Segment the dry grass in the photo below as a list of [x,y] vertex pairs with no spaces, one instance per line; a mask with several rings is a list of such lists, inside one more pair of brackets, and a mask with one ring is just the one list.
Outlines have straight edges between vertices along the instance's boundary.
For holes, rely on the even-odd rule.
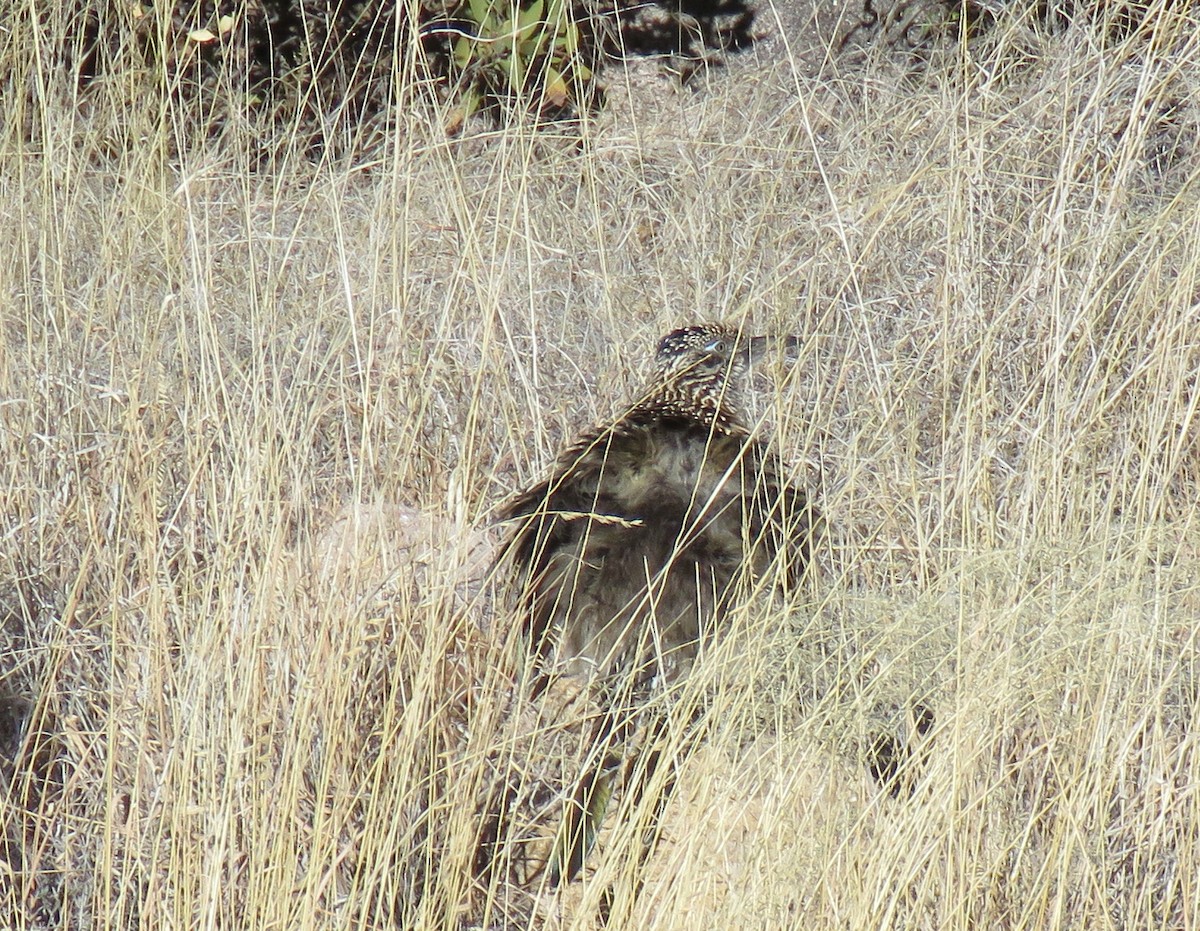
[[[571,134],[520,127],[445,140],[429,104],[413,103],[390,140],[352,163],[283,154],[269,171],[245,168],[254,126],[219,148],[190,143],[176,112],[140,98],[136,82],[110,80],[84,108],[19,16],[2,54],[10,77],[0,156],[0,459],[8,464],[0,490],[0,926],[26,928],[587,927],[610,884],[614,928],[1200,928],[1197,610],[1200,606],[1200,423],[1200,30],[1188,14],[1161,11],[1154,28],[1107,47],[1082,28],[1048,38],[1017,21],[971,54],[950,47],[914,77],[879,55],[850,65],[789,51],[776,66],[745,65],[695,91],[614,86],[610,111]],[[766,415],[827,513],[835,535],[812,591],[750,608],[689,684],[676,713],[708,721],[702,745],[671,737],[683,773],[658,847],[641,867],[637,813],[614,819],[587,880],[558,895],[521,886],[520,844],[561,770],[578,701],[539,710],[514,691],[509,618],[484,579],[492,505],[539,473],[566,432],[610,410],[659,333],[683,321],[745,317],[756,329],[797,331],[807,340],[800,366],[777,375]],[[926,763],[911,799],[891,799],[865,777],[861,754],[876,729],[902,731],[917,701],[937,711]],[[481,826],[495,865],[477,882]]]

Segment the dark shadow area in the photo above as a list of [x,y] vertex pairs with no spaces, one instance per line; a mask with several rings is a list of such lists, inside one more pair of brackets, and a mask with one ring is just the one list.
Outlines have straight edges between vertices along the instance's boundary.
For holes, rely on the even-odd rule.
[[725,54],[747,50],[759,37],[755,10],[744,0],[696,0],[660,3],[642,3],[616,0],[609,14],[616,23],[616,28],[608,30],[603,48],[606,55],[617,59],[637,56],[669,58],[684,81],[703,67],[722,64]]
[[839,52],[854,46],[878,45],[915,51],[926,51],[949,42],[970,41],[987,36],[1004,21],[1019,17],[1028,25],[1051,35],[1058,35],[1075,26],[1091,29],[1107,43],[1116,44],[1127,41],[1141,30],[1155,28],[1156,18],[1164,9],[1179,12],[1195,8],[1195,0],[1171,0],[1161,5],[1150,0],[1012,0],[999,4],[974,0],[861,0],[857,20],[840,41]]
[[[192,122],[196,139],[220,137],[226,127],[255,117],[282,132],[299,126],[307,148],[317,154],[335,142],[362,136],[364,127],[382,130],[395,123],[399,104],[397,71],[425,80],[448,104],[476,94],[481,100],[471,106],[503,116],[512,106],[533,107],[544,120],[569,119],[604,105],[601,75],[606,65],[632,57],[664,57],[683,81],[702,68],[721,65],[725,56],[748,48],[757,40],[755,12],[746,0],[671,0],[659,3],[630,0],[566,0],[565,19],[579,32],[567,51],[552,37],[518,64],[530,75],[544,74],[547,64],[565,77],[561,92],[542,94],[540,87],[513,88],[505,76],[508,62],[464,63],[461,39],[478,38],[481,51],[495,47],[495,38],[473,19],[479,11],[464,0],[424,0],[414,5],[375,0],[181,0],[164,7],[97,6],[77,0],[54,15],[24,9],[0,17],[0,25],[16,36],[36,31],[51,37],[52,56],[86,96],[115,76],[142,75],[147,93],[167,95]],[[513,9],[548,24],[546,0],[520,0]],[[266,137],[258,143],[267,155],[275,142]],[[491,4],[502,19],[508,5]]]
[[911,798],[923,770],[928,753],[929,736],[935,724],[935,713],[926,705],[919,703],[912,708],[910,733],[907,740],[892,733],[879,733],[874,736],[867,751],[866,765],[873,779],[893,798]]

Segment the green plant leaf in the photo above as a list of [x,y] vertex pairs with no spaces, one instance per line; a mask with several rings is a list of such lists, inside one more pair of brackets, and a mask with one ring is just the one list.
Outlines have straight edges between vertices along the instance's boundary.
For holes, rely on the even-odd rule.
[[463,92],[457,104],[449,111],[444,122],[444,128],[448,135],[454,135],[460,130],[467,119],[479,109],[483,101],[482,95],[476,89],[468,89]]
[[502,21],[497,27],[494,34],[495,40],[506,47],[515,44],[516,27],[515,20],[511,17]]
[[477,44],[472,38],[464,36],[457,39],[453,48],[453,58],[456,65],[460,68],[464,69],[469,66],[475,55]]
[[506,74],[510,89],[515,92],[521,90],[524,85],[526,72],[526,63],[519,55],[513,55],[502,58],[500,64]]
[[543,91],[543,97],[546,102],[558,107],[564,106],[567,102],[569,95],[567,84],[565,78],[558,70],[551,66],[547,66]]
[[563,57],[569,57],[577,53],[579,35],[578,28],[573,22],[566,22],[560,30],[555,33],[554,47],[559,50]]
[[468,11],[470,17],[476,25],[480,27],[482,32],[484,27],[492,17],[494,10],[494,4],[493,0],[468,0]]
[[528,8],[519,12],[516,17],[517,31],[522,41],[532,34],[542,23],[543,0],[535,0]]

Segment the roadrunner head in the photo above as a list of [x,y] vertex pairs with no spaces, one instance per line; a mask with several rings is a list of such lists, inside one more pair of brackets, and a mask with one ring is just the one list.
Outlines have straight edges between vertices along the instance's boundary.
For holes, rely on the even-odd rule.
[[734,325],[706,324],[680,328],[669,333],[660,341],[655,357],[655,377],[645,400],[639,407],[662,416],[695,419],[726,432],[745,429],[745,404],[753,366],[762,359],[771,343],[795,344],[794,336],[782,341],[762,336],[746,336]]

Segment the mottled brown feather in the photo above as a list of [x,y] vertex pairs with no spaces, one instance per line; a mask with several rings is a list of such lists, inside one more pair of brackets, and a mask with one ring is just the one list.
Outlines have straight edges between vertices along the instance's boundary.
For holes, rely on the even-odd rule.
[[807,567],[816,514],[803,491],[789,483],[783,461],[767,442],[754,434],[743,413],[752,358],[763,351],[764,339],[742,337],[734,327],[705,326],[675,330],[660,342],[654,375],[646,391],[616,420],[584,433],[559,456],[548,477],[515,497],[502,508],[501,519],[517,521],[505,550],[522,597],[527,635],[541,669],[581,674],[630,674],[639,681],[664,673],[673,676],[689,665],[704,637],[722,621],[743,573],[762,574],[774,559],[783,559],[788,580],[796,583]]

